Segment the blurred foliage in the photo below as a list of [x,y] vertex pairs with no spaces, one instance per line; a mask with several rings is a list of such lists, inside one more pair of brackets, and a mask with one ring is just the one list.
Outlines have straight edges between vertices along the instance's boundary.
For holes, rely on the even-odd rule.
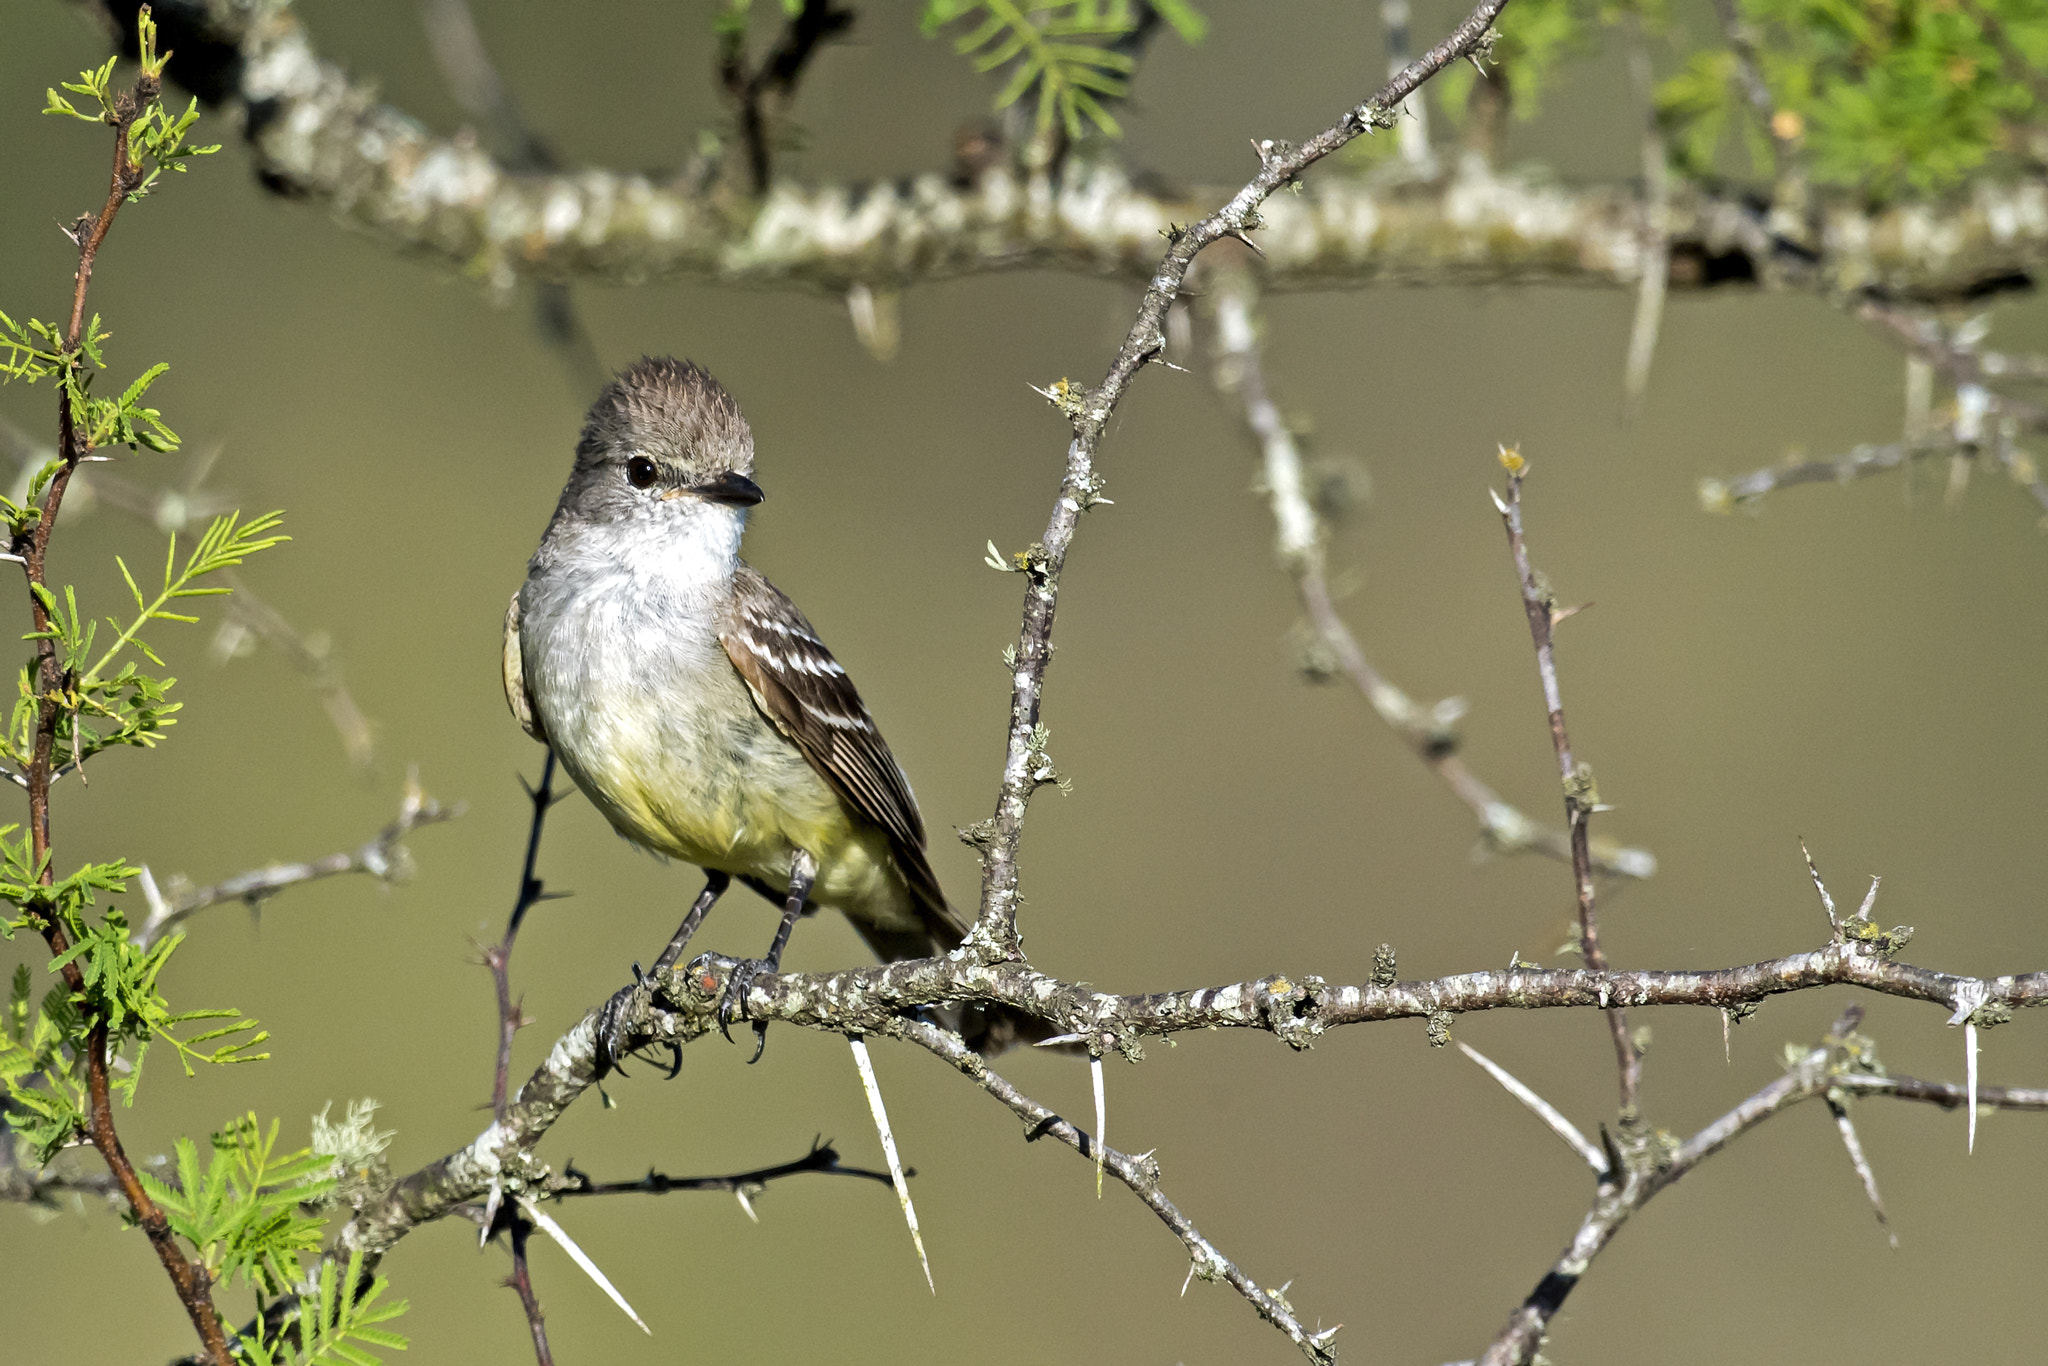
[[[2039,167],[2044,95],[2048,97],[2048,0],[1733,0],[1773,103],[1774,130],[1797,154],[1814,183],[1857,191],[1873,202],[1951,191],[1975,173],[2025,173]],[[1737,51],[1716,28],[1703,42],[1683,31],[1662,4],[1627,6],[1592,0],[1517,0],[1501,19],[1494,56],[1510,80],[1517,117],[1531,118],[1566,60],[1595,53],[1609,30],[1633,15],[1650,37],[1691,47],[1678,71],[1658,86],[1656,107],[1677,170],[1706,178],[1732,169],[1768,179],[1776,170],[1771,137],[1745,96]],[[1468,66],[1447,71],[1437,81],[1437,97],[1454,118],[1463,109],[1478,75]]]
[[[1754,36],[1758,66],[1773,98],[1777,132],[1798,147],[1815,182],[1860,190],[1873,201],[1949,190],[1980,170],[2016,170],[2031,159],[2027,145],[2040,117],[2041,94],[2048,89],[2048,2],[2021,0],[1739,0],[1741,16]],[[1760,170],[1771,166],[1769,150],[1737,95],[1733,55],[1725,49],[1697,54],[1660,90],[1659,107],[1680,166],[1695,173],[1711,169],[1732,122],[1741,120],[1750,165]]]
[[[1124,98],[1137,58],[1117,45],[1140,28],[1139,6],[1128,0],[1058,0],[1050,4],[1013,3],[1009,0],[927,0],[921,24],[928,37],[955,21],[974,19],[974,27],[954,39],[955,51],[969,58],[980,73],[1011,66],[1010,78],[994,99],[995,110],[1007,109],[1028,94],[1034,99],[1036,136],[1045,136],[1057,121],[1069,138],[1079,139],[1089,126],[1112,138],[1122,131],[1102,101]],[[1149,8],[1189,43],[1199,42],[1207,30],[1206,19],[1184,0],[1153,0]]]

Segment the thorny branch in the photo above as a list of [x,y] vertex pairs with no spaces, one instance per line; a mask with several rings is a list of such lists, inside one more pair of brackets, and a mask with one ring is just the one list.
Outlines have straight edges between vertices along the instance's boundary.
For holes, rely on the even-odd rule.
[[[513,907],[502,940],[484,949],[483,962],[492,975],[497,1011],[497,1034],[492,1090],[492,1113],[501,1124],[505,1120],[511,1055],[516,1034],[525,1022],[522,1002],[511,994],[510,963],[517,936],[530,909],[551,897],[535,870],[547,811],[566,794],[553,789],[557,758],[551,746],[546,752],[539,784],[526,789],[531,808],[528,837]],[[502,1222],[508,1230],[513,1269],[506,1283],[518,1294],[539,1366],[553,1366],[542,1306],[532,1282],[527,1246],[533,1227],[517,1201],[503,1201],[503,1188],[494,1184],[483,1220],[486,1237]]]
[[[1574,757],[1566,724],[1554,652],[1554,626],[1570,612],[1559,610],[1551,587],[1533,567],[1526,547],[1521,516],[1521,491],[1527,467],[1520,455],[1503,449],[1501,460],[1509,475],[1506,500],[1496,497],[1519,582],[1536,656],[1554,750],[1561,775],[1577,901],[1580,952],[1587,966],[1597,971],[1608,967],[1599,939],[1595,889],[1588,830],[1591,815],[1600,808],[1591,766]],[[1625,1009],[1617,1005],[1606,1011],[1619,1068],[1621,1111],[1623,1125],[1634,1124],[1641,1076],[1641,1054],[1629,1030]]]
[[[1618,1171],[1609,1170],[1600,1181],[1593,1204],[1567,1248],[1479,1359],[1476,1366],[1523,1366],[1534,1359],[1551,1320],[1600,1251],[1638,1209],[1740,1135],[1795,1104],[1820,1096],[1837,1108],[1842,1096],[1861,1095],[1925,1101],[1952,1108],[1964,1102],[1964,1088],[1952,1084],[1889,1076],[1870,1069],[1863,1038],[1854,1033],[1863,1015],[1860,1005],[1848,1006],[1821,1042],[1789,1065],[1785,1075],[1765,1086],[1681,1144],[1658,1134],[1639,1146]],[[2006,1108],[2048,1110],[2048,1090],[1979,1087],[1978,1102]],[[1874,1196],[1874,1185],[1857,1146],[1849,1153]]]
[[1264,1289],[1212,1244],[1161,1190],[1159,1166],[1150,1153],[1133,1156],[1103,1146],[1099,1155],[1094,1138],[1049,1108],[1027,1096],[992,1070],[953,1033],[919,1021],[901,1021],[894,1032],[950,1063],[1025,1122],[1027,1141],[1050,1136],[1092,1162],[1114,1175],[1181,1240],[1191,1257],[1190,1278],[1227,1283],[1249,1301],[1262,1318],[1274,1325],[1318,1364],[1336,1361],[1332,1343],[1336,1327],[1314,1332],[1303,1326],[1282,1294]]
[[[986,1065],[953,1037],[905,1014],[938,1002],[1003,1002],[1133,1055],[1140,1039],[1210,1028],[1262,1029],[1294,1048],[1309,1048],[1327,1028],[1392,1019],[1428,1019],[1494,1009],[1682,1005],[1735,1009],[1777,994],[1842,983],[1952,1009],[1959,1000],[1980,1001],[1970,1019],[1983,1026],[2008,1020],[2015,1008],[2048,1003],[2048,972],[1984,979],[1954,976],[1888,959],[1845,920],[1823,949],[1738,967],[1676,972],[1521,969],[1472,973],[1429,980],[1343,985],[1284,975],[1186,991],[1119,997],[1047,976],[1019,961],[982,962],[967,948],[948,956],[818,974],[761,975],[747,994],[749,1018],[907,1039],[951,1061],[1011,1108],[1035,1105],[1002,1082],[983,1082]],[[590,1012],[561,1038],[495,1121],[467,1145],[401,1179],[342,1228],[327,1256],[340,1261],[361,1250],[373,1264],[410,1232],[492,1196],[566,1194],[582,1182],[579,1174],[555,1175],[533,1153],[554,1123],[604,1073],[606,1035],[630,1049],[689,1043],[708,1034],[734,960],[707,954],[680,968],[655,972]],[[1264,1314],[1279,1303],[1244,1276],[1241,1285],[1222,1254],[1189,1241],[1193,1228],[1153,1189],[1142,1159],[1105,1153],[1105,1167],[1137,1192],[1190,1248],[1195,1264],[1230,1282]],[[1962,1103],[1963,1087],[1890,1078],[1853,1087],[1951,1106]],[[2048,1109],[2048,1092],[1979,1088],[1980,1103]],[[1089,1136],[1057,1125],[1046,1131],[1093,1161]],[[1297,1324],[1305,1351],[1316,1336]]]
[[803,1158],[729,1175],[701,1177],[676,1177],[650,1170],[645,1176],[627,1181],[598,1182],[571,1165],[564,1170],[564,1184],[554,1193],[559,1197],[629,1194],[664,1195],[680,1191],[724,1191],[735,1195],[750,1217],[754,1217],[750,1200],[768,1182],[794,1175],[810,1173],[842,1175],[890,1186],[893,1180],[888,1172],[844,1165],[835,1146],[827,1142],[815,1140],[811,1149]]
[[1081,515],[1101,499],[1102,481],[1093,460],[1111,416],[1141,367],[1164,359],[1166,319],[1190,267],[1201,250],[1226,237],[1249,241],[1248,234],[1266,225],[1259,206],[1306,169],[1360,135],[1394,127],[1399,103],[1444,66],[1484,51],[1491,25],[1508,0],[1484,0],[1450,35],[1331,126],[1297,147],[1269,140],[1256,144],[1263,167],[1227,204],[1186,228],[1169,228],[1170,247],[1152,275],[1135,320],[1101,384],[1089,391],[1063,381],[1045,391],[1070,421],[1072,431],[1064,477],[1044,536],[1015,561],[1027,580],[1022,627],[1014,654],[1013,690],[1002,785],[994,815],[964,835],[981,853],[983,872],[981,911],[971,939],[992,956],[1016,956],[1020,951],[1016,928],[1017,854],[1028,798],[1038,787],[1057,780],[1039,723],[1041,691],[1052,651],[1050,640],[1062,568]]
[[[1263,480],[1276,524],[1276,553],[1282,567],[1293,579],[1315,638],[1378,715],[1476,816],[1485,846],[1504,853],[1534,850],[1568,863],[1572,856],[1565,833],[1540,825],[1504,799],[1473,773],[1460,757],[1463,699],[1447,699],[1429,707],[1419,704],[1375,669],[1335,605],[1326,572],[1324,525],[1308,495],[1299,447],[1266,386],[1258,332],[1256,282],[1246,270],[1227,269],[1214,272],[1208,306],[1214,315],[1215,385],[1241,406],[1242,416],[1260,450]],[[1598,840],[1589,847],[1595,868],[1602,873],[1640,878],[1654,874],[1656,863],[1650,852]]]

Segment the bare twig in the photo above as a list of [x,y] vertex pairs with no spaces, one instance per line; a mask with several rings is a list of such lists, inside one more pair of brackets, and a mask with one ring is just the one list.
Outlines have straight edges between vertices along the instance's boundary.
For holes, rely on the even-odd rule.
[[[621,1194],[663,1195],[679,1191],[723,1191],[740,1196],[751,1217],[750,1201],[755,1193],[770,1182],[794,1175],[812,1173],[845,1176],[892,1186],[892,1173],[844,1165],[834,1144],[817,1139],[808,1153],[800,1159],[744,1172],[718,1176],[676,1177],[650,1170],[645,1176],[628,1181],[597,1182],[570,1164],[564,1171],[561,1183],[550,1192],[555,1198]],[[915,1169],[905,1169],[906,1176],[915,1175]]]
[[1909,350],[1909,376],[1939,372],[1955,387],[1955,402],[1946,420],[1934,424],[1918,420],[1928,399],[1909,381],[1908,429],[1900,443],[1858,446],[1844,456],[1759,470],[1735,479],[1703,479],[1699,488],[1704,509],[1718,512],[1755,501],[1778,488],[1808,482],[1847,482],[1938,455],[1950,460],[1952,499],[1971,466],[1986,454],[2048,512],[2048,484],[2035,457],[2018,444],[2019,431],[2048,432],[2048,406],[1992,390],[1989,381],[2002,375],[2031,378],[2031,358],[1988,355],[1979,350],[1984,324],[1980,318],[1950,329],[1932,315],[1870,298],[1858,312]]
[[465,810],[460,802],[448,807],[425,795],[414,778],[409,778],[396,818],[359,847],[306,862],[271,864],[204,887],[189,887],[174,878],[167,890],[160,890],[148,869],[143,869],[142,884],[151,912],[134,937],[145,946],[193,915],[215,905],[238,902],[254,906],[287,887],[349,873],[365,873],[387,884],[402,880],[410,873],[410,857],[404,841],[413,830],[458,818]]
[[[525,1022],[522,1002],[512,996],[509,967],[517,936],[529,909],[550,897],[535,870],[546,813],[566,792],[558,794],[551,789],[557,758],[551,747],[546,751],[539,785],[526,789],[532,811],[518,889],[503,937],[483,951],[483,962],[492,975],[498,1024],[492,1087],[492,1112],[501,1125],[505,1120],[511,1052],[516,1034]],[[486,1238],[501,1217],[511,1229],[512,1272],[507,1282],[518,1294],[536,1352],[537,1366],[551,1366],[552,1358],[540,1303],[533,1287],[527,1251],[529,1227],[538,1222],[618,1301],[618,1296],[573,1243],[528,1205],[517,1202],[503,1208],[504,1185],[494,1182],[491,1188],[491,1204],[482,1221]],[[619,1299],[629,1316],[645,1330],[637,1315]]]
[[512,997],[509,975],[510,958],[525,915],[536,905],[564,894],[549,893],[535,871],[541,837],[548,809],[567,795],[567,789],[557,792],[551,787],[557,763],[552,748],[546,751],[540,783],[526,789],[532,811],[519,885],[503,938],[484,951],[484,964],[492,973],[498,1009],[498,1036],[493,1079],[492,1111],[502,1121],[505,1114],[512,1043],[517,1031],[524,1024],[522,1005]]
[[722,87],[733,104],[754,195],[765,194],[771,181],[774,134],[770,124],[788,104],[804,69],[820,47],[850,30],[855,18],[854,10],[838,8],[831,0],[803,0],[799,9],[789,17],[776,41],[757,67],[750,69],[746,58],[744,26],[734,25],[722,29],[719,71]]
[[[1551,588],[1533,569],[1524,538],[1521,513],[1521,490],[1527,467],[1520,454],[1502,451],[1502,463],[1508,472],[1508,494],[1504,501],[1496,496],[1522,593],[1523,603],[1534,646],[1555,755],[1561,774],[1576,888],[1581,952],[1588,967],[1601,971],[1607,964],[1599,939],[1595,887],[1588,843],[1588,822],[1600,805],[1590,766],[1575,759],[1568,736],[1554,654],[1553,628],[1560,616]],[[1607,1012],[1618,1065],[1623,1123],[1634,1121],[1640,1084],[1641,1056],[1629,1029],[1625,1010],[1617,1006]]]
[[514,1217],[509,1222],[512,1269],[505,1282],[519,1297],[529,1328],[538,1366],[554,1366],[546,1329],[544,1312],[532,1281],[527,1246],[534,1225],[523,1217]]
[[[1261,453],[1263,484],[1271,503],[1277,533],[1276,556],[1295,582],[1311,629],[1337,667],[1381,718],[1475,815],[1486,846],[1502,854],[1533,850],[1568,863],[1572,854],[1566,833],[1535,822],[1473,774],[1460,755],[1463,701],[1450,698],[1427,707],[1418,703],[1376,669],[1335,605],[1327,579],[1323,522],[1308,496],[1299,447],[1266,385],[1258,334],[1256,283],[1247,271],[1216,271],[1207,303],[1215,319],[1215,386],[1236,400]],[[1652,853],[1602,840],[1590,845],[1595,867],[1602,873],[1639,878],[1651,876],[1657,865]]]
[[1808,483],[1846,483],[1906,466],[1919,459],[1953,454],[1957,447],[1945,432],[1920,439],[1881,445],[1862,444],[1834,459],[1793,462],[1764,468],[1731,479],[1704,478],[1698,483],[1701,507],[1708,512],[1725,512],[1756,502],[1775,490]]
[[[1600,1191],[1569,1246],[1478,1361],[1480,1366],[1519,1366],[1532,1360],[1550,1321],[1597,1254],[1636,1210],[1741,1134],[1795,1104],[1822,1096],[1839,1122],[1843,1117],[1841,1095],[1886,1096],[1953,1107],[1964,1103],[1966,1088],[1955,1084],[1891,1077],[1869,1071],[1863,1048],[1868,1043],[1855,1033],[1863,1011],[1853,1004],[1843,1011],[1825,1039],[1790,1065],[1785,1073],[1679,1145],[1651,1142],[1627,1167],[1623,1183]],[[2048,1089],[1984,1088],[1984,1103],[2034,1110],[2048,1109]],[[1880,1222],[1890,1233],[1871,1171],[1851,1128],[1844,1125],[1843,1134]]]
[[1825,1041],[1809,1051],[1780,1078],[1766,1086],[1675,1148],[1649,1145],[1639,1148],[1614,1183],[1602,1185],[1569,1246],[1478,1360],[1478,1366],[1521,1366],[1532,1361],[1553,1316],[1603,1247],[1640,1207],[1733,1139],[1791,1105],[1826,1093],[1834,1070],[1830,1064],[1836,1049],[1860,1021],[1861,1008],[1851,1005],[1838,1020]]

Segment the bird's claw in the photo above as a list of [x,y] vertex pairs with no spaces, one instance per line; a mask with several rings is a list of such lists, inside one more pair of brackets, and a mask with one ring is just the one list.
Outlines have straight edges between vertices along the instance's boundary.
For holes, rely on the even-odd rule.
[[[756,977],[764,971],[774,973],[776,965],[762,959],[743,959],[734,964],[716,1010],[716,1018],[721,1035],[729,1042],[733,1042],[729,1027],[733,1020],[746,1020],[746,1001]],[[758,1062],[765,1047],[766,1022],[753,1021],[756,1046],[749,1063]]]
[[596,1022],[597,1062],[599,1079],[609,1073],[621,1071],[620,1062],[635,1048],[628,1036],[627,1021],[638,1013],[634,1008],[638,995],[647,989],[645,981],[636,979],[634,984],[617,992],[600,1008]]
[[598,1054],[597,1075],[599,1080],[610,1074],[624,1075],[622,1063],[626,1057],[658,1044],[668,1050],[669,1058],[662,1065],[669,1080],[681,1072],[681,1046],[672,1039],[637,1043],[632,1039],[628,1022],[641,1014],[642,997],[656,990],[654,979],[642,973],[636,963],[634,984],[617,992],[600,1008],[595,1029]]

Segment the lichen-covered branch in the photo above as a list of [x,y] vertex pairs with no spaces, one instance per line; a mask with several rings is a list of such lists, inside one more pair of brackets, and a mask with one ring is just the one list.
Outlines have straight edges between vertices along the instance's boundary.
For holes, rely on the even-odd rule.
[[[594,168],[552,173],[516,170],[467,137],[436,135],[324,58],[288,6],[269,0],[172,0],[157,12],[181,59],[177,75],[202,97],[244,110],[250,151],[265,183],[321,203],[341,221],[508,287],[518,280],[635,282],[674,276],[842,293],[857,284],[892,287],[1001,270],[1042,268],[1150,281],[1161,229],[1197,217],[1214,193],[1164,198],[1111,160],[1070,161],[1051,173],[994,165],[964,182],[939,170],[861,186],[774,181],[762,196],[735,195],[719,166],[699,159],[664,177]],[[1565,283],[1633,288],[1648,261],[1641,194],[1633,185],[1568,186],[1534,176],[1498,175],[1476,157],[1428,182],[1388,186],[1338,174],[1270,204],[1261,237],[1271,289],[1395,282],[1453,284]],[[1866,288],[1926,299],[1961,297],[1989,282],[2028,278],[2048,264],[2048,184],[1979,182],[1962,199],[1870,209],[1851,196],[1814,206],[1814,239],[1791,251],[1742,194],[1676,182],[1663,212],[1674,288],[1760,278],[1832,294]]]
[[[1846,926],[1824,949],[1737,967],[1696,971],[1511,970],[1470,973],[1428,980],[1334,986],[1314,976],[1275,975],[1226,985],[1152,994],[1113,995],[1052,978],[1019,961],[985,962],[968,948],[950,955],[822,974],[759,975],[747,995],[748,1018],[905,1039],[940,1055],[1034,1125],[1051,1113],[1014,1090],[953,1036],[908,1014],[938,1002],[1003,1002],[1136,1058],[1143,1038],[1210,1028],[1264,1029],[1295,1049],[1310,1047],[1327,1028],[1501,1009],[1684,1005],[1735,1008],[1783,993],[1842,983],[1953,1009],[1959,1000],[1975,1001],[1970,1019],[1981,1026],[2003,1022],[2015,1008],[2048,1003],[2048,972],[1976,980],[1897,962],[1855,937]],[[470,1143],[403,1178],[360,1209],[337,1237],[329,1255],[368,1254],[373,1263],[414,1229],[497,1197],[567,1195],[584,1184],[579,1173],[556,1174],[533,1154],[556,1120],[610,1067],[601,1040],[616,1039],[627,1049],[685,1045],[710,1033],[734,960],[707,953],[684,967],[655,972],[592,1011],[561,1037],[502,1113]],[[1201,1236],[1162,1194],[1143,1159],[1105,1152],[1105,1168],[1127,1184],[1189,1246],[1197,1274],[1227,1280],[1313,1357],[1328,1349],[1327,1338],[1303,1328],[1279,1298],[1262,1289]],[[1844,1081],[1844,1089],[1961,1105],[1962,1088],[1905,1079]],[[1983,1103],[2048,1109],[2048,1092],[1982,1088]],[[1093,1159],[1091,1138],[1056,1118],[1044,1131]]]

